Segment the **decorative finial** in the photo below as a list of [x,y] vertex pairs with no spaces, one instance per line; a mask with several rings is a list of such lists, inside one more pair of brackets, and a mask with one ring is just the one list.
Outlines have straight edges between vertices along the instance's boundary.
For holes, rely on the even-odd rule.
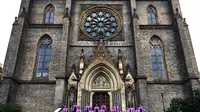
[[136,8],[133,9],[134,13],[136,13]]
[[179,13],[179,9],[177,8],[176,7],[176,12]]
[[81,55],[79,56],[84,57],[84,51],[85,50],[81,49]]
[[24,6],[21,13],[19,16],[20,17],[26,17],[26,8]]
[[17,25],[18,23],[18,17],[15,17],[15,21],[14,21],[13,25]]
[[69,16],[69,9],[70,8],[66,7],[66,11],[64,17],[62,18],[68,18]]
[[75,64],[73,64],[72,67],[72,72],[75,72],[76,70]]
[[186,22],[186,18],[184,18],[183,21]]
[[122,56],[121,49],[119,49],[118,52],[118,57],[121,58]]

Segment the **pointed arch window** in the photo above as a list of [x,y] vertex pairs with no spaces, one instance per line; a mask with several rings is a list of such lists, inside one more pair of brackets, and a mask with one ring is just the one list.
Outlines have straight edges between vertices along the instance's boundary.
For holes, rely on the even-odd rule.
[[53,5],[50,5],[46,7],[45,12],[45,21],[43,22],[48,23],[53,23],[54,21],[55,9]]
[[148,24],[156,24],[157,22],[157,17],[156,8],[154,8],[154,7],[150,5],[147,9],[148,11]]
[[51,44],[52,42],[50,38],[46,37],[42,39],[39,43],[39,48],[37,58],[37,62],[36,73],[36,77],[48,77],[49,71],[49,65],[51,58]]
[[150,41],[150,46],[151,44],[150,50],[151,56],[152,68],[154,76],[155,77],[160,77],[164,79],[168,78],[166,76],[165,64],[164,60],[163,49],[161,40],[156,37],[152,37]]

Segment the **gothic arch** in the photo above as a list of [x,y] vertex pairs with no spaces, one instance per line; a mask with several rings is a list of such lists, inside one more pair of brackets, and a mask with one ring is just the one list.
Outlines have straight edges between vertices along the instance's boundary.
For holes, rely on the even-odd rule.
[[106,90],[112,91],[120,89],[123,86],[121,85],[116,85],[119,84],[123,84],[123,80],[122,82],[120,75],[115,67],[109,63],[105,61],[101,61],[103,62],[100,62],[89,67],[86,70],[82,77],[80,82],[83,84],[84,89],[88,90],[92,90],[92,82],[96,79],[94,78],[98,77],[99,73],[103,73],[104,77],[108,79],[110,86],[110,88]]
[[155,35],[151,37],[149,41],[150,49],[151,61],[152,69],[152,73],[155,79],[156,78],[161,78],[165,80],[169,79],[168,78],[166,64],[165,56],[165,52],[162,40],[157,36]]
[[156,7],[150,4],[147,8],[147,12],[148,24],[158,24],[158,16]]
[[45,9],[44,7],[44,11],[43,22],[46,23],[54,23],[55,17],[55,6],[54,5],[50,3],[51,4],[46,5]]
[[49,64],[51,60],[52,48],[52,40],[49,35],[46,34],[42,36],[39,40],[37,46],[36,60],[35,62],[34,77],[32,78],[48,78],[49,74]]
[[38,41],[38,46],[40,44],[41,40],[46,39],[44,38],[48,38],[51,42],[52,45],[53,41],[50,35],[49,34],[45,34],[41,36]]

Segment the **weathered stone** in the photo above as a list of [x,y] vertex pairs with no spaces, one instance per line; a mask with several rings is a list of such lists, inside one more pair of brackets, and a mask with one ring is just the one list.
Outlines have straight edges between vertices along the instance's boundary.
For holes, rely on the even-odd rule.
[[[22,0],[18,18],[14,22],[4,66],[4,71],[3,76],[4,80],[0,81],[0,103],[6,103],[10,102],[21,105],[23,112],[53,112],[62,102],[71,106],[76,100],[83,110],[84,104],[94,105],[92,99],[99,86],[92,87],[90,84],[84,81],[93,82],[89,79],[93,79],[99,75],[105,77],[110,85],[103,88],[99,88],[99,92],[106,92],[109,97],[111,107],[117,102],[123,110],[129,104],[139,105],[142,102],[148,112],[163,112],[163,107],[161,94],[163,92],[165,108],[169,107],[171,98],[186,98],[190,95],[192,90],[200,88],[198,71],[187,23],[183,20],[178,0],[102,0]],[[120,15],[122,27],[117,36],[109,39],[104,39],[99,42],[99,39],[82,39],[82,38],[89,38],[81,32],[81,22],[80,18],[84,17],[84,11],[91,10],[95,7],[108,8],[116,13]],[[49,66],[49,73],[48,78],[35,78],[37,64],[38,46],[40,40],[44,35],[48,35],[52,40],[52,45],[51,60]],[[150,39],[154,36],[158,36],[162,43],[165,66],[167,76],[167,80],[154,76],[152,69],[150,49]],[[55,7],[55,13],[53,25],[44,23],[45,17],[45,8],[50,4]],[[157,24],[152,25],[148,25],[147,7],[150,5],[156,8],[157,16]],[[83,74],[78,74],[80,66],[80,57],[82,48],[84,51],[84,69],[81,69]],[[125,67],[128,63],[130,67],[129,72],[133,77],[132,81],[136,83],[123,83],[130,80],[124,77],[127,75],[127,70]],[[133,101],[125,102],[128,97],[125,91],[132,89]],[[103,47],[103,51],[96,51],[98,46]],[[69,78],[72,73],[72,66],[75,65],[73,69],[73,77]],[[121,60],[122,65],[119,65],[119,56]],[[120,73],[119,66],[123,69]],[[72,94],[70,87],[74,89]],[[118,53],[120,48],[121,54]],[[97,58],[102,59],[100,62]]]

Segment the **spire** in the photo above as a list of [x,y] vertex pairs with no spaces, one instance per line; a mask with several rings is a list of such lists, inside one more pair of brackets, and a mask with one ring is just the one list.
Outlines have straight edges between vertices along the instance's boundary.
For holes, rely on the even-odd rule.
[[120,74],[123,75],[123,71],[124,73],[123,68],[122,54],[120,48],[118,51],[118,66]]
[[84,64],[85,66],[84,59],[84,50],[82,48],[80,56],[79,69],[79,74],[82,75],[84,71]]

